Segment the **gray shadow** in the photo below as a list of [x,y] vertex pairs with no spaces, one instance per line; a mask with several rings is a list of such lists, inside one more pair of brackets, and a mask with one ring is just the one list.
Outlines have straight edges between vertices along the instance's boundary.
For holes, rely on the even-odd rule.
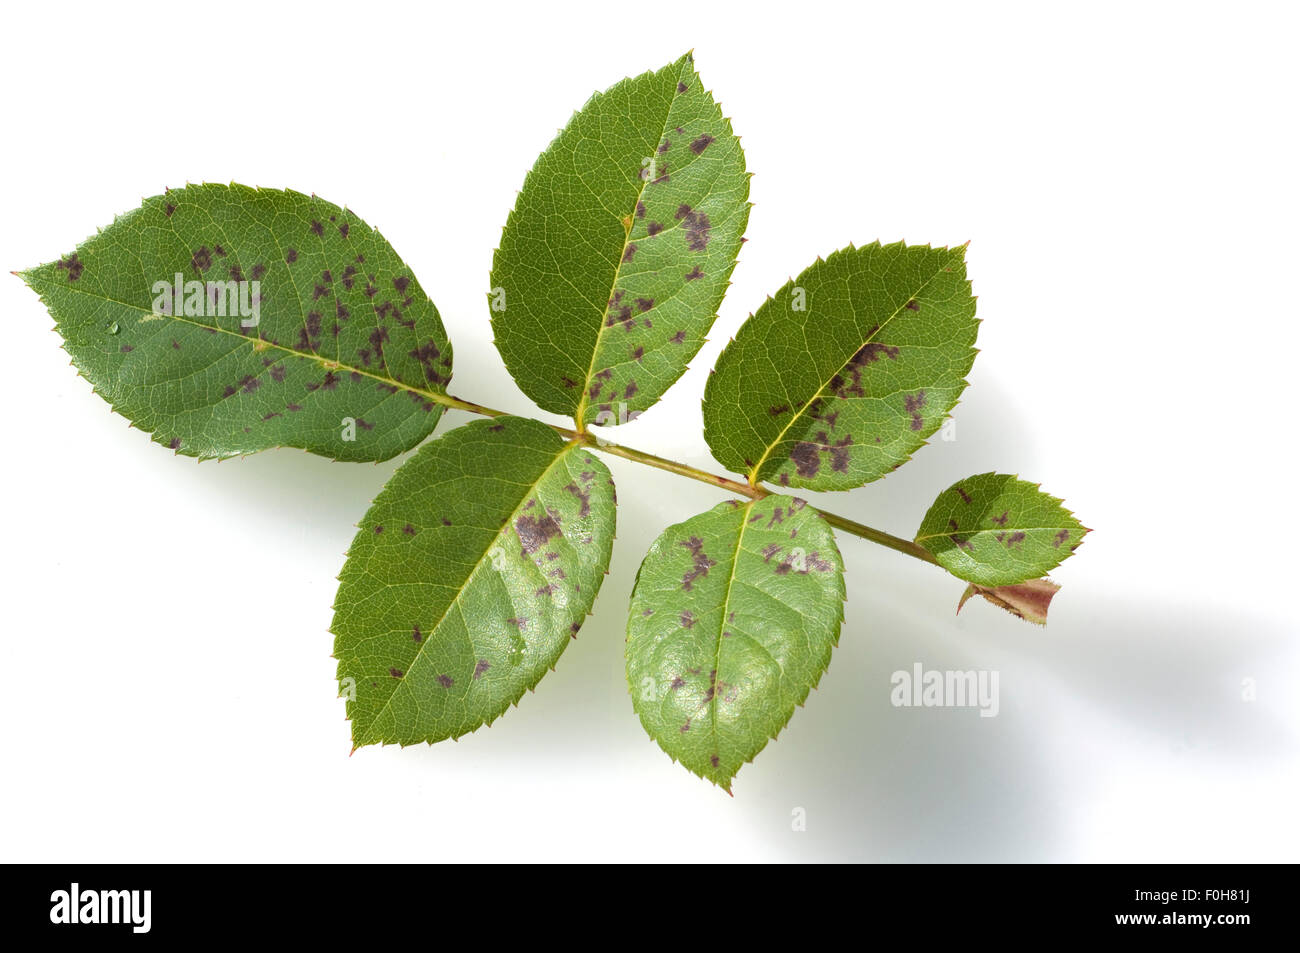
[[[1080,803],[1068,789],[1072,779],[1053,776],[1061,753],[1043,728],[1043,716],[1068,717],[1072,706],[1104,720],[1114,719],[1146,749],[1177,753],[1239,778],[1243,769],[1295,757],[1299,744],[1291,729],[1265,706],[1243,700],[1241,678],[1255,674],[1260,697],[1285,697],[1292,687],[1269,679],[1291,647],[1292,636],[1241,617],[1113,599],[1102,593],[1075,593],[1087,606],[1038,630],[976,601],[953,623],[901,614],[888,598],[873,599],[847,623],[831,671],[781,739],[737,780],[738,800],[777,853],[789,860],[960,861],[1050,861],[1063,856],[1066,834],[1077,826],[1063,806]],[[1000,669],[1002,709],[997,718],[981,719],[973,710],[894,708],[889,701],[890,673],[922,660],[927,668]],[[806,810],[807,831],[791,835],[791,810]],[[1105,755],[1093,751],[1089,770],[1106,771]],[[1020,686],[1021,704],[1010,703]]]

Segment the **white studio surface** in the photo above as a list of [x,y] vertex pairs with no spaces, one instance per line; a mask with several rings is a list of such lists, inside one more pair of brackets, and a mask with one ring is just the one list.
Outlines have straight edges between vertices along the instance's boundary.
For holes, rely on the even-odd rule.
[[[694,49],[698,69],[743,138],[755,204],[740,261],[710,341],[665,400],[611,438],[712,470],[698,408],[708,368],[751,310],[817,257],[854,241],[971,242],[967,261],[979,302],[981,350],[950,441],[936,440],[887,480],[816,503],[908,537],[935,496],[959,477],[994,469],[1042,482],[1096,532],[1053,577],[1064,586],[1042,631],[978,602],[953,615],[963,585],[935,569],[852,537],[841,537],[849,595],[841,641],[826,677],[781,736],[737,776],[734,799],[676,767],[642,732],[627,696],[622,660],[626,606],[639,559],[661,530],[724,499],[714,489],[609,457],[620,501],[613,565],[591,618],[552,674],[492,728],[434,747],[363,749],[352,756],[327,633],[336,575],[356,522],[397,464],[341,465],[291,450],[199,466],[129,429],[70,367],[42,303],[14,276],[0,283],[6,330],[1,648],[8,722],[0,802],[0,861],[189,861],[700,860],[1295,861],[1300,845],[1293,808],[1300,793],[1300,658],[1295,637],[1293,378],[1297,347],[1297,9],[1291,4],[859,4],[778,5],[402,4],[365,4],[223,4],[219,16],[169,4],[18,6],[7,12],[0,71],[8,97],[0,261],[8,272],[55,259],[145,197],[192,180],[294,188],[346,205],[384,232],[439,307],[455,347],[454,394],[536,416],[492,346],[485,295],[492,252],[527,169],[589,94]],[[890,676],[919,662],[929,669],[997,670],[1000,712],[892,707]]]

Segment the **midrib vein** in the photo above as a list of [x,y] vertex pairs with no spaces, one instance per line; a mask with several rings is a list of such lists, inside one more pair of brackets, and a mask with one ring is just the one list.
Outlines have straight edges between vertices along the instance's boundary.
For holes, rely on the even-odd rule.
[[984,528],[968,530],[953,530],[948,532],[934,533],[916,536],[914,541],[919,543],[923,540],[943,538],[949,538],[955,535],[959,535],[965,537],[984,534],[991,534],[1007,532],[1020,532],[1062,530],[1074,530],[1079,527],[1067,525],[1043,526],[1018,526]]
[[400,388],[420,395],[446,406],[454,406],[445,394],[410,385],[395,378],[381,376],[360,368],[315,353],[303,352],[260,337],[249,337],[216,325],[207,325],[180,315],[158,315],[151,310],[104,295],[65,285],[48,286],[69,291],[97,300],[113,304],[146,315],[156,320],[168,320],[207,331],[220,333],[234,338],[258,351],[276,350],[298,358],[317,361],[325,368],[341,370],[357,374],[377,382]]
[[743,539],[755,501],[751,501],[744,506],[734,552],[731,570],[727,582],[720,624],[715,642],[715,656],[711,689],[713,693],[710,702],[710,722],[714,753],[719,755],[717,707],[718,699],[718,682],[720,667],[720,658],[722,642],[722,634],[727,624],[731,596],[735,583]]
[[[589,399],[591,384],[606,327],[607,303],[599,312],[598,329],[578,406],[574,415],[576,426],[581,431],[584,427],[584,418]],[[646,174],[638,190],[630,212],[633,225],[626,227],[623,242],[619,252],[619,258],[609,291],[605,297],[606,303],[614,297],[621,274],[621,269],[635,224],[636,208],[640,203],[647,187],[652,182],[651,169],[646,169]],[[661,130],[652,147],[652,166],[654,151],[667,134],[668,124],[676,98],[675,90],[683,71],[690,61],[684,59],[683,67],[673,79],[673,91],[669,95],[668,106],[661,126]]]

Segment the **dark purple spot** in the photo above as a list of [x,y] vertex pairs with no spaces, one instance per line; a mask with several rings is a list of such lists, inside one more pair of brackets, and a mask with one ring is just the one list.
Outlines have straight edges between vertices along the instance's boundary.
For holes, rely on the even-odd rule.
[[564,488],[579,500],[580,504],[579,517],[587,517],[590,513],[590,492],[584,490],[575,483],[570,483]]
[[922,389],[914,395],[904,395],[905,410],[911,414],[910,430],[915,431],[923,430],[924,422],[921,412],[926,403],[926,392]]
[[704,277],[704,274],[698,265],[685,275],[685,281],[692,281]]
[[679,542],[679,545],[686,547],[690,552],[692,557],[692,567],[682,577],[682,588],[688,591],[692,589],[695,580],[708,574],[708,570],[717,563],[703,552],[703,542],[700,538],[692,536],[688,540]]
[[491,667],[489,662],[485,659],[479,659],[476,664],[473,674],[473,678],[477,680]]
[[550,540],[560,533],[559,524],[549,515],[544,515],[540,519],[528,515],[524,515],[517,519],[514,527],[521,544],[522,554],[527,555],[536,552]]
[[819,473],[821,463],[817,445],[810,442],[802,441],[795,444],[791,451],[790,458],[795,465],[797,474],[804,478],[813,478]]
[[455,681],[447,674],[439,674],[436,680],[441,687],[448,689],[452,687]]
[[703,134],[693,141],[690,145],[691,151],[698,155],[702,154],[705,149],[715,141],[714,136],[707,134]]

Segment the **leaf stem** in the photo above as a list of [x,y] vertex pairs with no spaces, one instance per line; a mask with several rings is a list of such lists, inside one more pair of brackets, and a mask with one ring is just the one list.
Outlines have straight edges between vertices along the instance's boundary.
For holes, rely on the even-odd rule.
[[[603,452],[698,481],[753,499],[762,499],[773,492],[765,487],[725,477],[685,464],[604,440],[588,431],[581,432],[551,423],[550,427],[567,440],[581,443]],[[934,555],[928,550],[916,543],[819,508],[823,517],[835,528],[928,563],[938,564]],[[447,407],[491,417],[503,416],[507,413],[447,394],[423,392],[431,399]]]

